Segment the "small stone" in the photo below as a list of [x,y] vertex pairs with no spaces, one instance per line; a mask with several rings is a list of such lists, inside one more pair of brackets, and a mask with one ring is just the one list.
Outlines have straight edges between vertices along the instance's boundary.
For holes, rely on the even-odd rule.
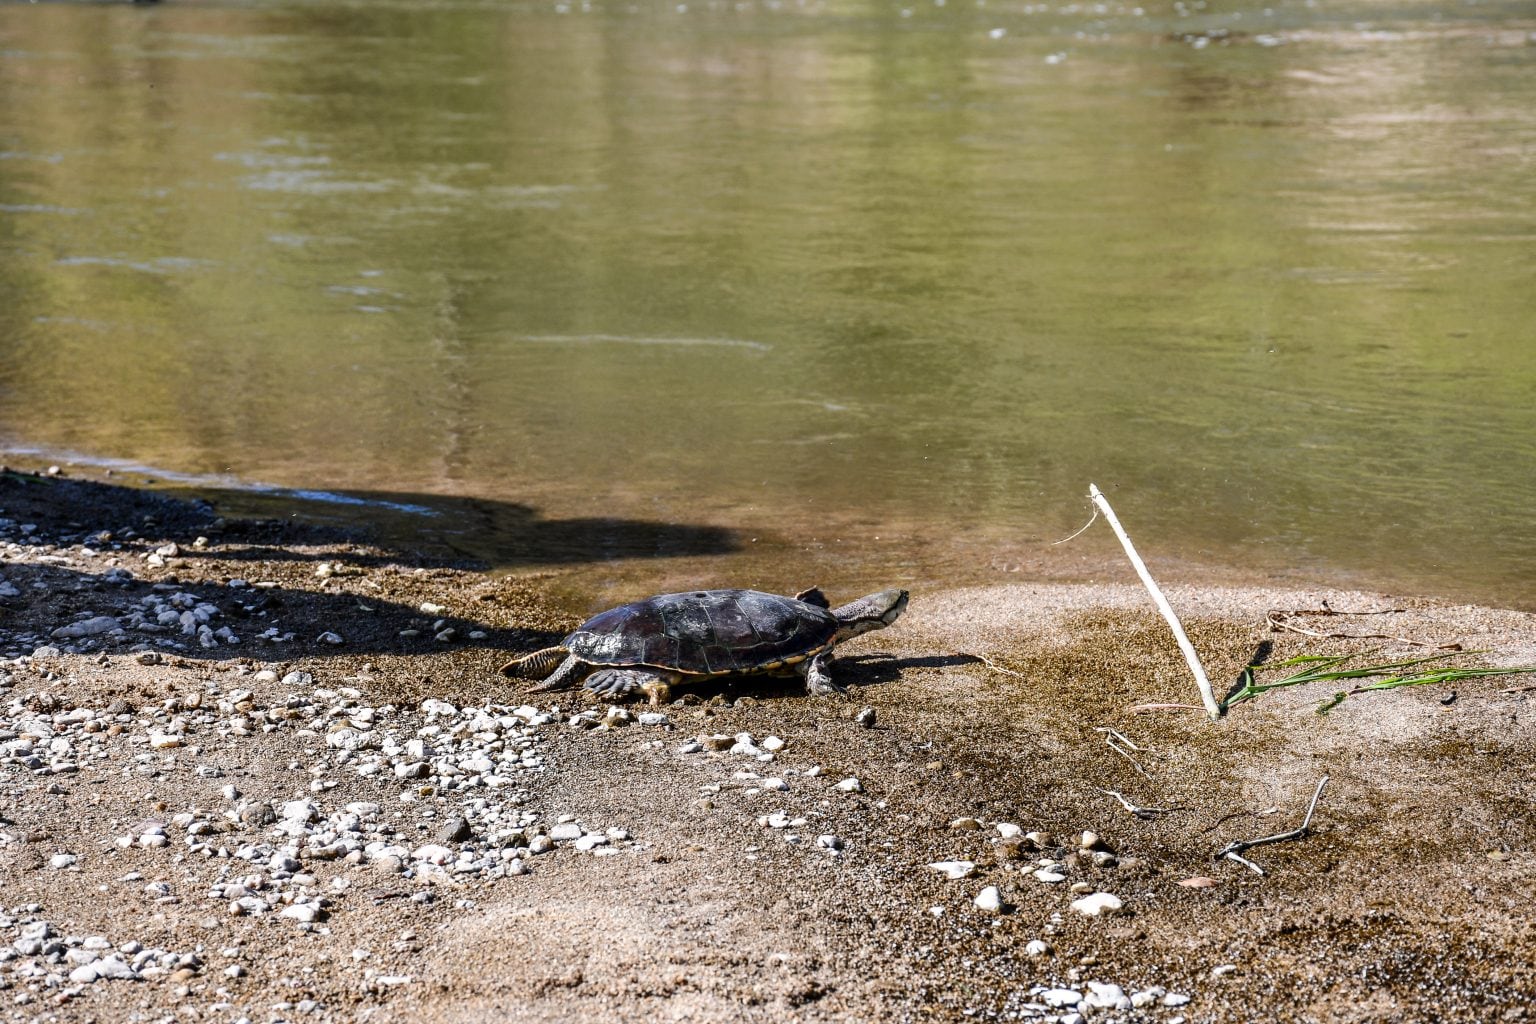
[[1089,991],[1080,1005],[1086,1008],[1116,1010],[1124,1011],[1133,1008],[1131,999],[1120,986],[1106,983],[1088,982]]
[[729,750],[736,742],[735,737],[724,735],[712,735],[701,737],[700,741],[704,748],[713,751],[722,751]]
[[112,956],[99,959],[76,968],[70,973],[70,980],[77,983],[89,983],[99,980],[137,980],[139,976],[128,963],[118,956]]
[[573,841],[581,838],[584,833],[580,825],[574,822],[562,822],[551,827],[548,834],[550,839],[556,841]]
[[767,752],[776,753],[783,750],[787,744],[785,740],[776,736],[769,736],[762,740],[759,746]]
[[1023,833],[1022,827],[1014,823],[1006,822],[999,822],[994,826],[1001,839],[1015,839],[1021,837]]
[[702,744],[696,740],[689,740],[680,745],[677,749],[677,753],[682,754],[688,754],[701,751],[703,748]]
[[835,851],[841,851],[844,847],[844,843],[842,839],[835,835],[829,834],[822,834],[817,837],[816,843],[819,848]]
[[949,827],[953,830],[970,831],[980,830],[982,825],[980,821],[972,817],[963,817],[952,820]]
[[951,880],[958,880],[970,877],[975,874],[976,866],[973,862],[961,860],[953,860],[930,863],[927,867],[944,875]]
[[1224,964],[1213,968],[1210,973],[1213,978],[1220,978],[1235,973],[1238,969],[1237,965],[1233,964]]
[[864,707],[853,717],[856,724],[863,728],[870,729],[875,726],[877,717],[875,710],[871,707]]
[[335,645],[342,644],[344,641],[340,634],[333,631],[324,631],[316,638],[320,642]]
[[237,815],[241,822],[248,826],[260,826],[274,822],[278,819],[271,804],[265,801],[244,804],[238,811]]
[[316,820],[318,812],[316,806],[311,800],[305,799],[285,802],[281,809],[281,816],[283,820],[301,823],[306,823]]
[[1184,994],[1172,993],[1167,993],[1162,997],[1160,1001],[1163,1006],[1170,1007],[1178,1007],[1188,1004],[1191,1000],[1190,996]]
[[637,716],[637,720],[641,726],[654,727],[659,727],[668,725],[670,720],[666,714],[655,712],[643,712]]
[[1067,876],[1057,871],[1046,868],[1035,870],[1032,874],[1035,879],[1043,883],[1050,884],[1057,884],[1065,881]]
[[294,903],[286,907],[280,912],[280,916],[292,919],[302,923],[310,923],[315,921],[319,915],[319,908],[311,904]]
[[120,629],[121,625],[117,619],[107,616],[97,616],[54,629],[50,635],[55,638],[73,639],[94,636]]
[[1069,887],[1069,891],[1076,895],[1085,895],[1094,891],[1094,887],[1090,884],[1086,882],[1076,882]]
[[834,788],[841,792],[852,793],[856,793],[863,792],[864,788],[860,780],[854,777],[850,777],[844,779],[836,784]]
[[974,902],[977,908],[984,911],[994,913],[1001,913],[1004,909],[1004,904],[998,886],[987,886],[981,890]]
[[554,849],[554,842],[548,835],[539,835],[532,838],[529,842],[528,849],[530,854],[537,855],[546,853]]
[[1077,1005],[1082,999],[1082,994],[1074,989],[1054,988],[1044,990],[1037,995],[1040,1001],[1053,1008],[1063,1008]]
[[50,865],[53,869],[58,870],[66,869],[75,865],[77,861],[77,856],[71,853],[62,853],[51,856],[50,860]]
[[467,819],[462,815],[453,815],[443,822],[437,831],[434,838],[439,844],[446,844],[462,842],[472,837],[472,829]]
[[1025,834],[1024,838],[1033,845],[1036,849],[1043,850],[1050,849],[1056,845],[1054,836],[1049,832],[1033,831]]
[[1025,944],[1024,950],[1027,956],[1037,958],[1050,955],[1053,951],[1052,946],[1046,941],[1039,939],[1034,939]]
[[1080,849],[1087,850],[1092,850],[1102,848],[1103,841],[1098,833],[1091,831],[1084,831],[1080,836],[1078,840],[1078,845]]
[[1081,915],[1093,917],[1102,916],[1111,916],[1120,912],[1123,907],[1123,903],[1118,897],[1108,893],[1101,892],[1086,896],[1071,903],[1072,909]]
[[1178,881],[1178,884],[1183,887],[1192,888],[1208,888],[1218,886],[1221,882],[1217,879],[1206,876],[1195,876]]

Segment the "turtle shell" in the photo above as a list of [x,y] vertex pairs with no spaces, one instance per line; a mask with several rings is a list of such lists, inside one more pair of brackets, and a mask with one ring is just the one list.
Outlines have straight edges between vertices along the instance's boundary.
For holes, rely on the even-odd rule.
[[755,591],[732,589],[660,595],[603,612],[574,630],[563,643],[574,655],[592,664],[610,666],[648,666],[694,675],[711,675],[769,670],[800,662],[831,647],[840,624],[829,610],[797,599]]

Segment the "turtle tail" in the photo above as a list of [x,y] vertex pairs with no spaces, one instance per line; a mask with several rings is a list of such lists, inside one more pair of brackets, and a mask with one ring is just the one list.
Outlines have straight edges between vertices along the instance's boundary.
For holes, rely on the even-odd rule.
[[501,674],[512,678],[527,679],[543,679],[558,667],[570,653],[567,648],[558,646],[543,649],[513,660],[504,665],[500,670]]

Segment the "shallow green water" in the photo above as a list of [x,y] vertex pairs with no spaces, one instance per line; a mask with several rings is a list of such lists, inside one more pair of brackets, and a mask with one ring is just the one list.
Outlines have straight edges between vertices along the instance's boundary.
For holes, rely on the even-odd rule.
[[1234,566],[1244,576],[1371,583],[1536,607],[1536,15],[1516,3],[1041,4],[889,3],[170,3],[155,5],[0,5],[0,452],[107,459],[278,487],[382,493],[412,505],[464,498],[421,524],[510,565],[596,561],[595,581],[624,570],[606,559],[661,554],[634,571],[662,578],[974,581],[1097,567],[1114,542],[1101,530],[1063,549],[1045,545],[1085,522],[1087,481],[1104,487],[1152,561]]

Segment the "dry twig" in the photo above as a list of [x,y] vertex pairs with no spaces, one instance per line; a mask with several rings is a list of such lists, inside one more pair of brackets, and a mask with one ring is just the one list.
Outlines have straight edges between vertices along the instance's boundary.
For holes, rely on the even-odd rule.
[[1217,852],[1216,859],[1230,859],[1242,864],[1261,875],[1266,874],[1262,868],[1240,855],[1252,847],[1303,838],[1308,832],[1310,823],[1323,790],[1329,780],[1329,776],[1325,775],[1320,780],[1301,824],[1298,828],[1283,833],[1251,840],[1241,840],[1232,842],[1228,846]]
[[1363,634],[1344,632],[1325,632],[1304,627],[1288,621],[1291,617],[1302,615],[1341,616],[1359,616],[1389,614],[1403,611],[1395,608],[1354,612],[1339,612],[1325,606],[1317,610],[1298,609],[1288,610],[1278,609],[1270,610],[1266,615],[1267,622],[1275,631],[1287,631],[1320,639],[1376,639],[1391,640],[1408,645],[1438,650],[1459,651],[1464,648],[1460,642],[1437,643],[1384,633]]
[[[1107,727],[1095,727],[1095,731],[1104,733],[1106,745],[1112,750],[1124,757],[1129,761],[1139,774],[1146,778],[1151,778],[1137,760],[1129,751],[1142,751],[1135,744],[1118,731]],[[1123,749],[1117,742],[1130,749]]]
[[985,655],[965,652],[964,656],[975,658],[994,671],[1022,679],[1029,678],[1025,674],[1009,668],[999,665]]
[[1114,798],[1129,812],[1139,818],[1150,819],[1160,814],[1167,813],[1181,808],[1141,807],[1136,805],[1118,791],[1102,789],[1098,791]]

